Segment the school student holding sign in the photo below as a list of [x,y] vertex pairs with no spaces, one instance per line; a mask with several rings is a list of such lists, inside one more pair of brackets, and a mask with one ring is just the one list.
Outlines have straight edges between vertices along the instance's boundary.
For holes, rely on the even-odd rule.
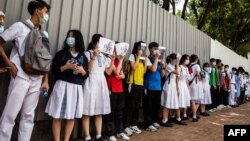
[[142,96],[144,93],[144,89],[143,85],[144,81],[144,73],[146,72],[147,66],[151,66],[152,65],[149,60],[148,62],[147,56],[142,60],[141,61],[142,53],[143,53],[141,48],[142,44],[146,44],[145,43],[141,41],[134,43],[134,49],[133,47],[132,53],[129,58],[130,66],[130,70],[128,78],[128,82],[129,84],[128,88],[129,94],[126,95],[125,117],[124,124],[125,129],[125,133],[129,136],[133,134],[134,133],[139,134],[142,132],[138,127],[139,113],[139,109],[141,102]]
[[88,51],[85,54],[89,61],[88,69],[89,73],[89,77],[86,79],[83,90],[83,127],[85,138],[86,141],[92,140],[91,139],[89,129],[90,116],[95,116],[96,137],[96,141],[102,141],[103,139],[101,135],[102,127],[102,115],[106,115],[110,113],[111,112],[110,103],[109,91],[107,85],[106,79],[104,73],[108,74],[109,75],[112,73],[114,64],[114,56],[111,56],[111,58],[109,58],[102,54],[99,49],[99,41],[102,36],[103,35],[98,34],[94,34],[92,38],[91,42],[88,47]]

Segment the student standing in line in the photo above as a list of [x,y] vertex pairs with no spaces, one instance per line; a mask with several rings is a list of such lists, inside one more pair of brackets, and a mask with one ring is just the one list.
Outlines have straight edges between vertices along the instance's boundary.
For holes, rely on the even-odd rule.
[[211,98],[211,94],[209,82],[210,72],[211,74],[211,68],[209,64],[210,63],[204,63],[203,66],[204,73],[202,77],[203,91],[203,99],[201,101],[201,111],[200,115],[204,116],[208,116],[210,115],[206,112],[205,105],[211,104],[212,102]]
[[122,65],[124,59],[124,55],[122,54],[118,56],[117,56],[114,62],[113,70],[111,75],[107,76],[107,82],[110,93],[111,111],[111,113],[110,114],[106,116],[107,121],[106,124],[107,129],[106,131],[108,138],[109,136],[109,141],[115,141],[117,140],[115,136],[116,134],[117,136],[117,137],[122,139],[125,140],[129,140],[130,138],[124,133],[123,120],[123,115],[125,103],[125,94],[123,90],[123,85],[122,83],[125,76],[123,72]]
[[61,123],[62,119],[66,119],[66,123],[64,141],[69,141],[74,125],[74,118],[81,118],[83,110],[82,108],[83,104],[83,90],[82,85],[84,81],[88,76],[88,61],[84,53],[84,44],[83,37],[80,31],[76,30],[71,30],[67,32],[67,36],[64,42],[64,48],[58,52],[56,54],[53,60],[52,67],[52,72],[55,76],[56,80],[55,84],[47,105],[45,112],[54,118],[53,119],[52,128],[54,137],[54,141],[60,141]]
[[86,80],[84,85],[83,94],[83,129],[85,137],[85,140],[87,141],[91,140],[89,128],[90,116],[95,116],[96,141],[102,141],[103,139],[101,134],[102,128],[102,115],[106,115],[110,113],[110,111],[111,113],[109,92],[106,80],[104,73],[108,75],[112,74],[114,63],[114,59],[115,59],[113,55],[112,54],[111,59],[107,57],[107,56],[100,52],[99,47],[99,41],[101,36],[102,38],[102,35],[98,34],[94,34],[92,37],[91,43],[89,45],[87,50],[88,50],[85,54],[89,61],[88,69],[89,73],[89,77]]
[[[0,55],[3,59],[5,63],[11,69],[7,69],[10,71],[11,77],[10,83],[8,91],[8,97],[2,114],[0,120],[0,141],[10,141],[12,133],[13,128],[15,124],[15,120],[19,112],[21,111],[20,117],[19,128],[18,141],[29,141],[31,137],[34,124],[35,110],[37,106],[39,98],[40,88],[49,89],[48,78],[48,74],[42,75],[32,75],[25,73],[21,66],[20,56],[24,56],[25,50],[26,38],[32,30],[22,22],[16,22],[3,32],[0,36]],[[28,3],[28,11],[31,16],[32,17],[24,22],[29,25],[39,30],[42,24],[46,24],[49,18],[48,13],[50,7],[45,1],[41,0],[33,0]],[[9,59],[3,49],[3,45],[9,41],[14,41],[15,47],[12,48],[11,54]],[[45,30],[42,34],[46,34]],[[48,37],[43,36],[47,39]]]
[[160,106],[161,96],[161,77],[165,76],[165,68],[163,60],[159,60],[160,54],[159,47],[158,43],[154,42],[150,42],[149,47],[150,53],[149,60],[152,64],[152,65],[147,67],[147,71],[144,78],[145,78],[144,83],[145,93],[143,97],[144,117],[144,123],[147,130],[152,132],[157,131],[158,128],[160,128],[160,125],[158,124],[161,105]]

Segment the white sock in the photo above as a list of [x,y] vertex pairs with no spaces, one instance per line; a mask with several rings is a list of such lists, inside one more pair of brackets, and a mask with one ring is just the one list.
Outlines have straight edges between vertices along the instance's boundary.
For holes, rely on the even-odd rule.
[[86,139],[84,140],[91,140],[91,137],[89,136],[84,138]]
[[196,119],[197,118],[196,115],[193,115],[193,118]]
[[177,121],[181,121],[181,118],[177,118]]
[[187,117],[187,114],[185,112],[184,117]]
[[175,116],[171,116],[172,119],[176,117]]
[[168,120],[169,119],[164,119],[163,118],[162,123],[166,123]]
[[96,135],[96,139],[102,138],[101,137],[100,133],[99,135]]

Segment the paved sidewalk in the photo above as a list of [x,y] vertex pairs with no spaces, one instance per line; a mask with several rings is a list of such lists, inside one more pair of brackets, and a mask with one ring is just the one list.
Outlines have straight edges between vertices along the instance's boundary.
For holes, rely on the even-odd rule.
[[[192,122],[191,119],[187,121],[188,125],[187,126],[183,126],[174,124],[174,127],[170,128],[165,127],[161,127],[157,132],[150,132],[143,130],[143,133],[138,135],[133,135],[130,140],[131,141],[223,141],[224,139],[224,130],[223,125],[232,124],[242,124],[246,125],[246,124],[250,125],[250,102],[245,103],[239,107],[235,108],[225,108],[219,111],[216,111],[212,113],[209,112],[210,116],[208,117],[202,117],[201,115],[201,119],[197,122]],[[76,141],[81,141],[84,139],[79,139]],[[119,140],[117,141],[121,141],[123,140]]]
[[212,113],[211,112],[209,117],[200,117],[202,118],[198,121],[200,122],[192,122],[191,120],[187,122],[189,124],[186,126],[176,125],[176,124],[171,128],[161,127],[161,129],[156,132],[152,133],[147,131],[145,131],[140,135],[134,135],[131,137],[131,141],[223,141],[224,131],[223,125],[228,124],[250,124],[250,102],[249,102],[245,104],[244,104],[239,107],[235,108],[230,108],[232,109],[226,108]]

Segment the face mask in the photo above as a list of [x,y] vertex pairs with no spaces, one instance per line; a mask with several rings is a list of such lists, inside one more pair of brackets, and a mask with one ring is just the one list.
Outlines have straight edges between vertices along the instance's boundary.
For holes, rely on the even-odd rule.
[[235,73],[236,75],[236,71],[232,71],[234,75]]
[[43,15],[43,16],[40,21],[40,24],[46,24],[47,23],[49,19],[49,15],[46,13],[44,14]]
[[4,26],[0,26],[0,34],[4,32]]
[[73,37],[69,37],[66,39],[66,43],[69,47],[73,47],[75,44],[75,38]]
[[175,58],[172,62],[172,65],[176,65],[176,60]]
[[224,70],[224,68],[222,68],[221,71],[222,73]]
[[212,65],[215,66],[216,66],[216,62],[212,62]]
[[188,65],[190,62],[190,60],[185,60],[184,64],[185,62],[185,65]]
[[211,73],[211,67],[205,67],[204,70],[209,73]]
[[228,68],[225,68],[225,71],[228,72]]

